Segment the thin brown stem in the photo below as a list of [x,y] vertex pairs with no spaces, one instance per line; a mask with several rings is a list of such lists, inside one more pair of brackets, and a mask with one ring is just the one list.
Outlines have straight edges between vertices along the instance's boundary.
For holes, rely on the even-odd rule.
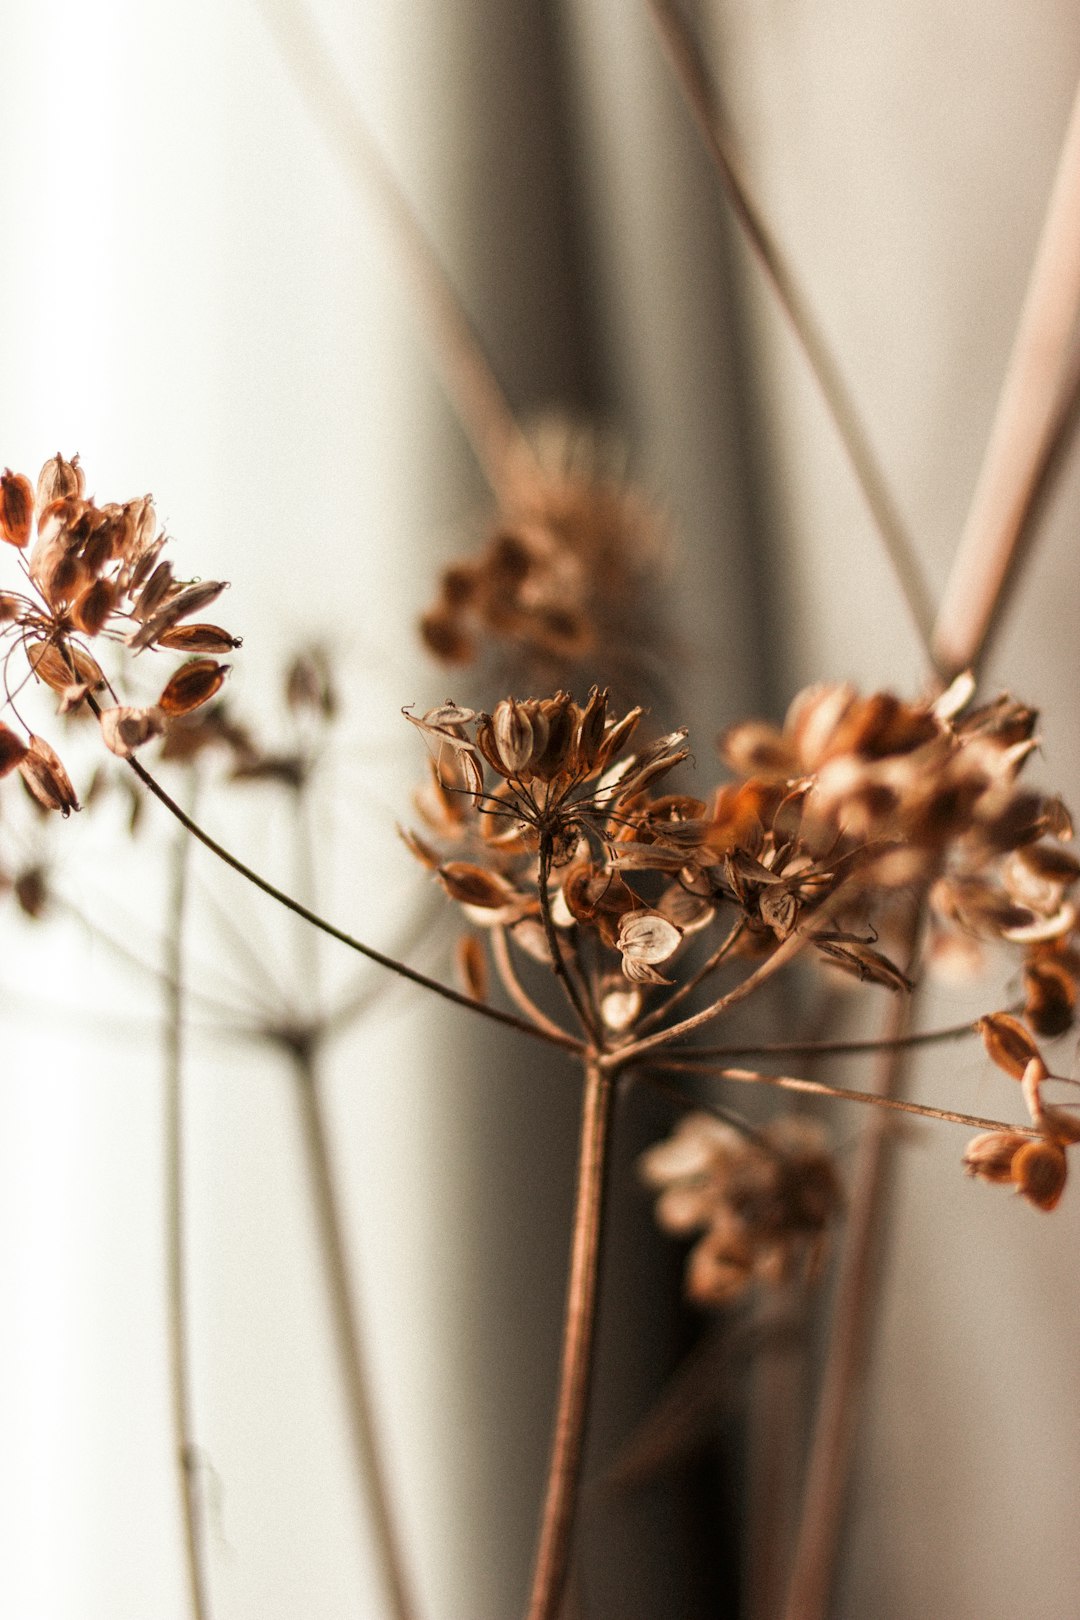
[[[870,1055],[884,1051],[905,1050],[968,1038],[978,1033],[976,1024],[970,1020],[962,1023],[907,1035],[893,1039],[839,1040],[835,1041],[815,1040],[744,1045],[721,1045],[706,1047],[676,1048],[665,1054],[665,1066],[672,1068],[695,1067],[701,1063],[710,1064],[717,1060],[744,1057],[798,1057]],[[1014,1004],[1008,1010],[1014,1012],[1020,1009]]]
[[538,892],[541,920],[554,974],[561,984],[569,1002],[587,1035],[598,1040],[598,1031],[596,1022],[566,961],[560,940],[552,918],[548,890],[552,853],[550,837],[541,834],[538,861]]
[[344,1385],[351,1440],[363,1489],[364,1505],[370,1517],[370,1528],[393,1620],[409,1620],[416,1614],[395,1521],[371,1393],[371,1381],[345,1243],[341,1209],[314,1050],[310,1043],[299,1042],[289,1048],[293,1064],[301,1128],[340,1367]]
[[639,1035],[644,1034],[667,1018],[676,1006],[680,1005],[725,959],[742,934],[744,925],[740,917],[723,941],[695,973],[669,995],[665,1001],[654,1009],[638,1022],[637,1028]]
[[507,940],[505,928],[496,925],[491,931],[492,952],[500,980],[507,994],[523,1014],[539,1027],[562,1034],[561,1029],[532,1000],[522,985],[514,967]]
[[487,482],[496,498],[504,499],[515,491],[518,476],[535,468],[536,459],[485,356],[479,340],[422,225],[374,137],[357,108],[354,98],[318,31],[308,8],[296,0],[262,0],[262,12],[303,92],[309,110],[354,179],[374,198],[386,219],[421,308],[427,316],[434,350],[447,392]]
[[615,1083],[592,1053],[586,1057],[576,1194],[562,1352],[553,1442],[526,1620],[557,1620],[565,1585],[578,1492],[588,1410],[596,1316],[599,1257],[603,1223],[605,1171]]
[[960,1125],[979,1131],[1004,1131],[1036,1137],[1040,1134],[1036,1129],[1003,1121],[916,1103],[883,1095],[877,1092],[838,1087],[801,1077],[769,1074],[747,1069],[717,1067],[708,1071],[713,1078],[743,1083],[760,1084],[798,1092],[865,1104],[877,1108]]
[[1080,307],[1080,88],[1075,97],[993,425],[965,528],[934,628],[933,644],[940,667],[947,676],[977,663],[1018,574],[1019,565],[1074,426],[1080,373],[1065,382],[1064,373]]
[[[860,1139],[829,1326],[822,1385],[818,1398],[783,1620],[824,1620],[830,1603],[847,1487],[852,1465],[874,1317],[875,1268],[887,1188],[890,1136],[886,1123],[888,1107],[871,1111]],[[904,1050],[895,1044],[878,1056],[872,1094],[884,1101],[894,1101],[903,1075]],[[893,998],[886,1020],[884,1038],[895,1043],[906,1034],[915,995]],[[912,919],[909,936],[912,957],[921,933],[921,919]]]
[[198,1451],[193,1438],[190,1329],[187,1308],[186,1221],[185,1206],[185,1144],[182,1089],[184,1029],[183,930],[187,897],[191,846],[189,839],[177,833],[173,855],[166,948],[165,990],[166,994],[164,1117],[164,1203],[170,1392],[175,1450],[181,1495],[184,1556],[192,1620],[207,1620],[210,1614],[204,1536],[197,1485]]
[[626,1064],[637,1061],[647,1053],[668,1045],[674,1040],[715,1019],[753,992],[779,969],[788,964],[809,941],[810,936],[796,932],[778,946],[763,963],[730,991],[708,1007],[672,1026],[612,1051],[605,1060],[608,1067],[619,1070]]
[[919,639],[930,658],[933,608],[921,565],[894,502],[844,380],[791,269],[752,198],[723,125],[715,89],[703,56],[673,0],[649,0],[650,10],[675,73],[739,225],[804,354],[880,536]]
[[[128,763],[143,784],[176,819],[207,849],[249,882],[285,908],[364,957],[454,1004],[468,1009],[490,1020],[571,1051],[582,1052],[583,1044],[568,1033],[555,1035],[511,1014],[483,1003],[419,972],[351,936],[269,882],[210,835],[188,814],[137,759],[129,758]],[[87,700],[97,713],[97,707],[91,694]]]

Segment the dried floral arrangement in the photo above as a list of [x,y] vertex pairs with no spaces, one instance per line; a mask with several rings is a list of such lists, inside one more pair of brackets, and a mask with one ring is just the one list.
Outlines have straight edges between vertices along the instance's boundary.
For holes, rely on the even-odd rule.
[[[681,1093],[681,1119],[639,1162],[661,1229],[687,1244],[685,1290],[697,1307],[720,1310],[757,1292],[819,1279],[846,1213],[849,1269],[872,1227],[884,1133],[868,1129],[859,1184],[848,1192],[820,1117],[785,1107],[762,1125],[744,1118],[733,1100],[745,1085],[864,1104],[875,1121],[904,1113],[968,1129],[958,1168],[1049,1213],[1063,1196],[1080,1117],[1057,1096],[1047,1044],[1073,1027],[1080,963],[1073,826],[1062,799],[1029,781],[1039,717],[1020,699],[979,691],[978,667],[1072,432],[1078,381],[1066,373],[1064,339],[1046,365],[1046,335],[1080,286],[1069,240],[1080,138],[1070,131],[983,481],[986,491],[937,614],[829,354],[738,172],[702,59],[676,7],[654,0],[654,17],[738,219],[805,351],[926,646],[929,677],[910,695],[821,683],[796,694],[781,725],[748,718],[719,737],[720,780],[683,727],[656,736],[646,703],[617,703],[612,691],[649,694],[660,545],[649,500],[612,473],[592,440],[556,433],[530,440],[512,416],[404,203],[362,130],[363,163],[404,221],[403,246],[440,317],[436,342],[498,508],[476,550],[444,567],[418,631],[455,689],[503,682],[489,709],[449,700],[421,714],[403,709],[427,751],[400,836],[460,918],[459,989],[359,940],[214,839],[159,775],[158,763],[196,773],[205,755],[226,761],[230,782],[271,783],[301,798],[315,766],[313,736],[335,718],[333,674],[317,652],[296,659],[285,676],[286,709],[303,720],[295,747],[262,746],[222,698],[235,635],[199,617],[223,595],[224,583],[176,576],[149,496],[99,505],[76,457],[52,456],[36,480],[8,469],[0,482],[0,534],[15,565],[0,585],[6,704],[0,728],[0,775],[20,779],[40,811],[77,812],[81,802],[56,738],[41,736],[21,715],[21,693],[43,684],[68,722],[96,722],[105,748],[204,847],[307,923],[385,970],[573,1061],[582,1075],[580,1143],[554,1436],[526,1615],[551,1620],[566,1610],[588,1414],[613,1111],[633,1078]],[[860,1045],[879,1065],[863,1088],[771,1069],[774,1060],[856,1053],[855,1042],[713,1046],[697,1038],[799,960],[887,992],[894,1008],[883,1036]],[[355,1432],[394,1620],[417,1615],[371,1411],[314,1062],[322,1028],[297,1018],[256,1032],[291,1055],[302,1097]],[[837,1499],[851,1462],[837,1401],[857,1382],[858,1336],[829,1361],[784,1616],[802,1620],[826,1613],[836,1557]],[[915,1103],[898,1095],[900,1058],[909,1046],[972,1037],[1021,1092],[1020,1120]],[[939,961],[984,963],[989,951],[1023,992],[1011,1001],[993,984],[979,1020],[911,1035],[906,1021],[917,984]],[[174,1271],[177,1442],[184,1493],[192,1615],[212,1613],[205,1543],[191,1474],[182,1267]],[[40,869],[4,872],[25,912],[45,909]],[[139,676],[161,653],[184,657],[138,696]],[[582,665],[610,668],[612,686],[579,686]],[[835,1313],[859,1314],[841,1267]],[[182,976],[174,966],[177,1089]],[[357,1017],[362,995],[333,1016]]]

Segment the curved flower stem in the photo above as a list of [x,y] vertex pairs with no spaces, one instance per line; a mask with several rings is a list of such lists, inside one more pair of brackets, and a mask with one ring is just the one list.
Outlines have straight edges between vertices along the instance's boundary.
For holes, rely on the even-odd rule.
[[636,1024],[639,1035],[644,1034],[661,1022],[680,1004],[723,962],[742,934],[744,925],[741,917],[735,923],[723,941],[694,974],[668,996],[664,1002],[651,1011]]
[[[385,968],[459,1006],[469,1009],[483,1017],[533,1037],[575,1052],[583,1052],[583,1043],[569,1034],[555,1034],[455,990],[365,944],[311,910],[264,878],[206,832],[176,801],[138,760],[132,757],[127,762],[143,784],[200,843],[249,882],[290,911],[339,942]],[[87,699],[96,714],[100,711],[90,694]]]
[[605,1059],[607,1067],[618,1069],[671,1042],[721,1015],[732,1006],[752,993],[774,973],[791,961],[810,940],[811,936],[796,932],[781,943],[763,963],[730,991],[708,1007],[680,1022],[611,1052]]
[[719,115],[716,95],[699,49],[672,0],[649,0],[653,19],[707,151],[719,177],[740,227],[801,347],[883,543],[914,626],[931,662],[932,605],[923,570],[901,519],[843,379],[792,272],[758,210],[733,155]]
[[210,1612],[203,1531],[196,1485],[199,1453],[193,1440],[189,1320],[187,1312],[183,1098],[182,1087],[184,1015],[183,957],[183,929],[188,887],[190,840],[178,833],[173,854],[169,904],[170,923],[166,937],[165,991],[166,995],[164,1133],[164,1188],[170,1391],[175,1449],[181,1492],[185,1560],[192,1620],[208,1620]]
[[522,1013],[538,1026],[559,1034],[564,1033],[531,999],[522,985],[514,967],[507,941],[505,928],[500,925],[491,929],[492,952],[503,987]]
[[399,1537],[394,1519],[371,1396],[371,1382],[345,1246],[340,1206],[313,1042],[297,1041],[290,1049],[296,1083],[296,1092],[328,1295],[344,1386],[352,1442],[364,1490],[364,1505],[372,1520],[371,1529],[393,1620],[409,1620],[415,1615]]
[[565,1586],[582,1459],[590,1387],[597,1298],[598,1267],[603,1218],[605,1170],[615,1082],[591,1051],[584,1058],[585,1078],[571,1254],[554,1435],[526,1620],[557,1620]]
[[552,850],[550,838],[544,833],[540,840],[538,863],[538,891],[541,919],[554,973],[562,985],[567,997],[585,1032],[594,1039],[598,1038],[595,1018],[587,1007],[564,957],[560,941],[552,919],[548,894],[548,882],[550,874]]

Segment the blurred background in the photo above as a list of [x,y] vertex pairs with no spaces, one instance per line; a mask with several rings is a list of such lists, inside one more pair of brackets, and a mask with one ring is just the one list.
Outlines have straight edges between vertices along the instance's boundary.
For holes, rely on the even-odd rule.
[[[335,922],[392,951],[413,927],[418,964],[447,975],[450,933],[393,827],[406,817],[423,758],[399,708],[470,696],[420,649],[414,627],[440,569],[484,532],[489,496],[449,406],[391,228],[327,126],[293,21],[311,22],[436,246],[514,408],[527,421],[552,409],[604,424],[671,519],[672,703],[707,766],[714,734],[746,711],[776,715],[808,679],[919,689],[920,655],[856,489],[803,366],[737,241],[642,7],[602,0],[535,4],[250,0],[1,0],[6,71],[0,154],[10,247],[0,260],[0,461],[33,477],[49,454],[77,452],[101,500],[153,491],[181,573],[232,580],[220,618],[242,637],[229,696],[274,745],[288,746],[281,671],[313,637],[328,647],[344,708],[313,793],[311,891]],[[174,834],[155,806],[132,843],[121,799],[40,833],[54,904],[36,921],[5,898],[0,931],[0,1286],[10,1321],[1,1343],[0,1609],[19,1620],[177,1620],[188,1613],[168,1397],[163,1208],[162,952]],[[758,196],[834,346],[935,588],[943,585],[978,467],[1080,63],[1080,17],[1066,4],[733,0],[693,9]],[[574,1074],[395,984],[325,1054],[325,1093],[371,1367],[419,1614],[435,1620],[501,1620],[521,1607],[549,1438],[579,1096]],[[385,1613],[355,1481],[288,1059],[247,1035],[307,998],[334,1005],[366,995],[374,977],[283,923],[269,904],[200,855],[191,862],[185,1164],[195,1427],[214,1616],[325,1620]],[[906,1135],[892,1191],[881,1303],[836,1616],[1056,1619],[1080,1608],[1076,1462],[1080,1447],[1075,1188],[1051,1219],[960,1177],[961,1135],[945,1127]],[[654,1230],[632,1161],[673,1112],[645,1097],[620,1125],[577,1600],[587,1615],[687,1619],[770,1608],[742,1558],[747,1380],[699,1402],[691,1439],[631,1493],[609,1475],[703,1325],[678,1308],[680,1253]],[[1040,779],[1079,805],[1077,475],[1067,474],[988,674],[1043,711]],[[281,795],[206,794],[202,818],[286,887],[298,881],[292,816]],[[923,1099],[995,1115],[1013,1102],[979,1053],[966,1047],[919,1067],[912,1083]],[[985,1011],[985,997],[940,987],[925,998],[928,1024]],[[1054,1066],[1075,1072],[1075,1040],[1063,1037]],[[829,1115],[849,1143],[859,1119]]]

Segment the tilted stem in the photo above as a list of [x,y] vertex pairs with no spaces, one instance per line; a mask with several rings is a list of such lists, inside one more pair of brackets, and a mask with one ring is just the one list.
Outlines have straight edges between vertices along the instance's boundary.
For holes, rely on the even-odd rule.
[[413,280],[421,308],[426,314],[446,390],[490,489],[498,499],[513,494],[517,473],[535,468],[536,458],[518,424],[449,278],[405,193],[356,106],[352,93],[319,35],[308,8],[296,0],[261,0],[261,10],[283,49],[283,54],[302,87],[309,109],[356,180],[375,197],[392,230],[406,270]]
[[674,1008],[681,1003],[721,964],[740,937],[743,930],[743,923],[740,918],[734,925],[724,940],[694,974],[670,994],[664,1002],[656,1007],[637,1023],[639,1035],[647,1032],[669,1015]]
[[745,236],[806,358],[883,543],[914,626],[931,662],[932,605],[924,574],[837,365],[794,276],[756,206],[734,156],[720,117],[716,94],[701,53],[673,0],[648,0],[654,21],[706,148]]
[[550,839],[547,835],[541,835],[538,862],[538,892],[541,920],[554,974],[561,984],[570,1003],[586,1033],[597,1038],[595,1022],[567,965],[551,914],[548,890],[552,850]]
[[783,941],[763,963],[730,991],[708,1007],[678,1023],[610,1053],[606,1060],[607,1066],[617,1068],[636,1061],[646,1053],[667,1045],[679,1037],[715,1019],[754,991],[774,973],[793,959],[812,937],[796,931]]
[[869,1091],[838,1087],[800,1077],[770,1074],[735,1068],[717,1068],[709,1071],[711,1077],[723,1080],[766,1085],[804,1093],[857,1102],[879,1108],[939,1121],[955,1123],[979,1131],[1003,1131],[1037,1138],[1041,1133],[1033,1127],[1019,1126],[1008,1122],[912,1102]]
[[1080,377],[1074,375],[1063,392],[1063,373],[1080,306],[1080,88],[1075,97],[993,425],[965,527],[934,627],[934,648],[942,671],[948,676],[977,662],[1015,576],[1021,555],[1075,422],[1075,396]]
[[[874,1267],[885,1201],[889,1135],[884,1109],[869,1116],[860,1140],[829,1327],[822,1385],[818,1397],[783,1620],[824,1620],[830,1604],[845,1498],[853,1460],[874,1312]],[[895,1046],[879,1055],[873,1091],[880,1099],[892,1098],[900,1084],[904,1060],[903,1049]],[[914,996],[895,998],[886,1019],[885,1038],[895,1041],[905,1034]],[[910,941],[918,939],[919,924],[912,923]]]
[[492,952],[503,987],[522,1013],[539,1027],[546,1028],[552,1032],[562,1034],[561,1029],[531,999],[522,985],[513,965],[504,927],[496,926],[491,931]]
[[[528,1022],[452,989],[367,945],[340,929],[270,883],[211,836],[183,809],[140,762],[132,757],[127,762],[143,784],[196,839],[226,864],[272,899],[350,949],[458,1006],[467,1008],[483,1017],[531,1036],[576,1052],[584,1051],[583,1043],[568,1034],[555,1035]],[[87,699],[96,714],[100,712],[91,694]]]
[[585,1076],[572,1240],[554,1433],[526,1620],[557,1620],[565,1585],[577,1499],[588,1411],[598,1291],[599,1257],[603,1223],[606,1161],[615,1083],[592,1052],[584,1057]]
[[[675,1048],[665,1054],[664,1062],[667,1067],[688,1067],[717,1060],[743,1057],[794,1056],[798,1057],[867,1055],[890,1050],[904,1050],[972,1037],[978,1033],[977,1024],[971,1020],[955,1025],[919,1032],[893,1039],[839,1040],[834,1041],[816,1040],[755,1044],[721,1045],[706,1047]],[[1020,1004],[1012,1004],[1005,1010],[1015,1013],[1021,1010]]]
[[350,1433],[383,1580],[393,1620],[411,1620],[415,1615],[403,1555],[394,1519],[371,1394],[371,1382],[346,1251],[341,1213],[316,1062],[310,1043],[299,1043],[289,1048],[294,1068],[297,1099],[329,1300],[347,1406]]
[[189,1321],[187,1311],[184,1126],[182,1085],[184,1000],[183,973],[183,929],[188,887],[190,841],[178,832],[173,853],[169,905],[170,924],[166,938],[165,992],[166,998],[164,1116],[164,1200],[170,1391],[174,1440],[181,1495],[184,1552],[192,1620],[207,1620],[210,1614],[204,1540],[196,1486],[198,1452],[193,1439]]

